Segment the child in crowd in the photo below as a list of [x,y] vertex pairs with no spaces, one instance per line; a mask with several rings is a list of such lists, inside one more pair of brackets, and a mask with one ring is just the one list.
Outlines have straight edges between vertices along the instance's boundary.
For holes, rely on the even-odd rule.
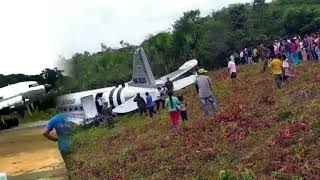
[[180,113],[182,121],[184,121],[188,120],[186,108],[187,104],[184,100],[183,96],[178,96],[178,100],[180,101]]

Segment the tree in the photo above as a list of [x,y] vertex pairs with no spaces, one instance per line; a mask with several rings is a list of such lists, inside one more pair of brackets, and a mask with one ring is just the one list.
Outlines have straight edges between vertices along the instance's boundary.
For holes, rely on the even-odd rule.
[[46,83],[49,84],[54,87],[57,87],[57,84],[60,79],[62,79],[63,75],[63,71],[58,69],[58,68],[51,69],[47,68],[46,69],[42,71],[40,75],[44,78]]

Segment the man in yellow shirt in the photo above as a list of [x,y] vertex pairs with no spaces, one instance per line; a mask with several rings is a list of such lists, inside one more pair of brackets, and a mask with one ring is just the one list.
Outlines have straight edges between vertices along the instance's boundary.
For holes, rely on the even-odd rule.
[[275,82],[276,82],[278,88],[281,88],[282,87],[283,77],[282,79],[283,69],[281,60],[275,57],[275,55],[271,55],[271,60],[268,65],[268,67],[271,71],[275,78]]

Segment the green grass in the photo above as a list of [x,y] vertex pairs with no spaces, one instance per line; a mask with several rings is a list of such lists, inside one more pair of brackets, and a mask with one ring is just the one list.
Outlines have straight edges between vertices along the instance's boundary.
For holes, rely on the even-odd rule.
[[314,63],[309,63],[293,67],[299,77],[286,82],[282,89],[277,89],[272,75],[267,72],[261,74],[261,64],[242,66],[238,68],[240,81],[232,81],[228,78],[225,69],[209,73],[213,83],[213,91],[216,97],[220,112],[208,118],[203,118],[195,90],[192,86],[179,92],[179,94],[183,94],[188,104],[189,121],[176,132],[172,132],[167,113],[164,109],[152,119],[134,114],[130,114],[116,119],[115,129],[109,130],[104,127],[93,128],[85,131],[76,131],[73,136],[74,142],[74,152],[69,156],[67,161],[69,173],[75,179],[202,179],[226,179],[231,173],[234,178],[243,179],[293,179],[303,177],[307,179],[315,179],[320,176],[319,150],[320,126],[318,119],[320,112],[320,84],[317,80],[317,75],[320,71],[320,64]]

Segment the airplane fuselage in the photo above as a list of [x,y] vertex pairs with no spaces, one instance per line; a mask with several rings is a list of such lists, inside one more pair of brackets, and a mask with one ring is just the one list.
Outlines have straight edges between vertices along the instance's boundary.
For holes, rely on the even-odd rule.
[[92,96],[93,101],[95,101],[95,105],[98,113],[101,106],[103,104],[97,104],[97,103],[101,98],[101,102],[108,102],[109,106],[113,107],[113,108],[117,107],[121,105],[130,99],[136,96],[137,93],[140,93],[143,98],[145,93],[145,92],[149,92],[151,94],[155,94],[156,88],[143,88],[141,87],[129,86],[127,82],[124,86],[122,85],[104,88],[81,92],[65,95],[58,98],[58,110],[61,112],[84,111],[84,107],[83,107],[85,102],[81,99],[88,96]]

